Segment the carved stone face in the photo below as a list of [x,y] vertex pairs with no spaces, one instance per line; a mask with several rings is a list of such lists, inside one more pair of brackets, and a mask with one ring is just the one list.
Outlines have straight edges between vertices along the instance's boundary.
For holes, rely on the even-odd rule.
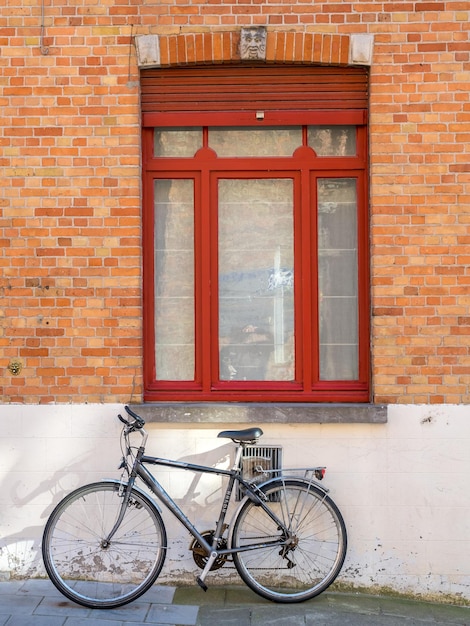
[[266,28],[261,26],[262,27],[241,28],[240,51],[240,55],[242,60],[265,60],[266,46]]

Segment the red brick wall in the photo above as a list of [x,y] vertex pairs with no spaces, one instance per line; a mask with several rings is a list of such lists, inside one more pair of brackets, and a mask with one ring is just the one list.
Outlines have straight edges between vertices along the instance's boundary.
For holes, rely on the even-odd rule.
[[470,76],[469,5],[464,2],[401,2],[382,5],[384,12],[370,13],[375,3],[365,5],[364,21],[375,20],[368,28],[377,34],[371,88],[371,141],[373,345],[374,387],[375,400],[382,402],[426,403],[457,403],[470,401],[470,254],[470,162],[469,155],[470,121],[469,84]]
[[[344,62],[344,43],[352,33],[374,34],[375,42],[371,79],[371,221],[374,399],[379,402],[469,402],[470,330],[469,178],[470,112],[468,83],[470,78],[469,7],[467,2],[239,2],[175,2],[120,0],[114,2],[46,0],[42,19],[41,3],[11,0],[0,8],[0,103],[3,113],[0,134],[0,381],[4,402],[99,402],[139,400],[141,392],[141,360],[140,143],[138,76],[133,37],[144,33],[165,36],[194,35],[194,42],[206,40],[209,33],[232,32],[251,24],[268,26],[268,43],[285,41],[286,50],[302,37],[304,52],[311,44],[314,61]],[[14,360],[23,367],[15,377],[7,367]]]

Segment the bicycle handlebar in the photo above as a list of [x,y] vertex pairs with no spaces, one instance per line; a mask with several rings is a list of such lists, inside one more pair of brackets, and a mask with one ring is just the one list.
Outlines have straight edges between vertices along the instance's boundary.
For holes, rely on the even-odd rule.
[[145,424],[145,420],[138,415],[134,412],[127,406],[124,407],[129,416],[130,416],[134,419],[133,423],[127,420],[118,413],[118,419],[124,424],[130,428],[134,430],[138,430],[143,428]]

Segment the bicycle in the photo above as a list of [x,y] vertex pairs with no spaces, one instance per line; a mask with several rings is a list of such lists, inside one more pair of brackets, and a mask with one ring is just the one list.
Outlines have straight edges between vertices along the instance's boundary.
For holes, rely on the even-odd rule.
[[[325,472],[325,467],[304,468],[300,470],[276,470],[270,478],[268,470],[258,465],[255,478],[248,479],[243,476],[243,451],[247,445],[255,445],[263,433],[260,428],[221,431],[217,437],[231,439],[237,446],[232,469],[204,466],[144,455],[148,434],[144,429],[145,421],[126,406],[128,419],[118,416],[123,425],[121,436],[122,461],[119,469],[123,471],[121,479],[109,479],[80,487],[69,494],[55,507],[46,524],[42,544],[43,561],[49,577],[58,590],[70,600],[90,608],[116,608],[137,599],[154,584],[163,567],[167,549],[167,536],[159,505],[136,482],[137,477],[183,525],[193,537],[191,545],[194,560],[202,570],[196,582],[207,591],[205,580],[209,573],[232,561],[242,580],[256,593],[275,602],[289,603],[305,601],[323,592],[338,576],[346,556],[347,536],[343,518],[338,508],[328,495],[328,490],[319,483]],[[200,533],[145,465],[162,466],[224,476],[228,481],[215,529]],[[224,521],[236,484],[244,495],[229,525]],[[140,446],[132,445],[132,433],[140,433]]]

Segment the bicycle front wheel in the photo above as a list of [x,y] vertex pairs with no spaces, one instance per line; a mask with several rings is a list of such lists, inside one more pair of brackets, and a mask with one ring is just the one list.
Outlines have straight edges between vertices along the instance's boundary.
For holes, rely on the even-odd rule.
[[[278,480],[262,488],[268,499],[267,505],[276,518],[274,519],[260,506],[249,500],[242,506],[234,522],[231,546],[243,550],[234,554],[234,563],[243,581],[256,593],[274,602],[291,603],[305,601],[323,592],[338,576],[345,558],[347,546],[346,528],[341,514],[334,502],[319,488],[304,480],[292,478]],[[261,547],[253,547],[257,544],[266,544]]]
[[123,500],[118,483],[104,481],[81,487],[68,495],[56,506],[47,522],[43,536],[42,551],[45,568],[51,580],[60,592],[72,601],[90,608],[115,608],[133,601],[150,588],[157,578],[163,566],[166,554],[167,541],[165,528],[160,514],[148,496],[138,491],[132,490],[124,517],[114,536],[107,542],[107,537],[118,518]]

